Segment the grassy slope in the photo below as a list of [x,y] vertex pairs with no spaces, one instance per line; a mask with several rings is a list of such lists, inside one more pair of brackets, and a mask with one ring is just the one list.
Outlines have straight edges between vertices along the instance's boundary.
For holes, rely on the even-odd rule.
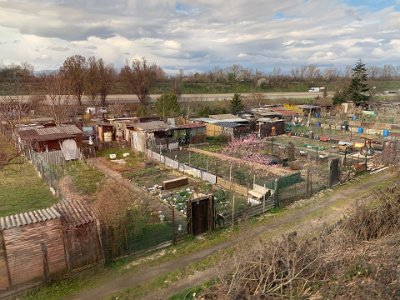
[[77,161],[68,165],[67,171],[67,175],[71,177],[73,186],[75,192],[81,195],[92,195],[97,192],[98,188],[101,184],[105,182],[105,175],[88,165],[81,161]]
[[33,166],[22,158],[16,158],[11,163],[2,170],[0,170],[0,216],[4,216],[21,212],[43,208],[47,207],[56,202],[56,198],[51,193],[48,187],[38,176]]

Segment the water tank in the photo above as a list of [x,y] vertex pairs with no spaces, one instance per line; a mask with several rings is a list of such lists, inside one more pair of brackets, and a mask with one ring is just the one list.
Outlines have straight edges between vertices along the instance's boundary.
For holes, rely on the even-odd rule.
[[357,131],[359,134],[362,134],[364,131],[363,127],[359,127]]
[[386,130],[386,129],[382,131],[382,136],[384,137],[388,137],[389,135],[389,130]]

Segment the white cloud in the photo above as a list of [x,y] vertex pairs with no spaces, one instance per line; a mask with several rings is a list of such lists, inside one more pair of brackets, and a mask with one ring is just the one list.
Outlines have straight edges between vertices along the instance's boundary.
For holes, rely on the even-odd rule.
[[[288,67],[307,64],[338,65],[353,64],[359,58],[375,64],[398,63],[400,56],[400,14],[393,6],[380,10],[369,10],[365,7],[348,6],[342,0],[294,1],[239,0],[233,1],[211,0],[183,0],[178,2],[171,0],[126,0],[112,1],[100,0],[84,1],[30,0],[3,0],[0,12],[0,52],[3,64],[29,61],[39,69],[58,68],[66,57],[78,53],[85,56],[94,55],[118,66],[123,65],[127,59],[144,56],[150,61],[155,62],[169,70],[183,68],[187,70],[207,70],[217,66],[222,67],[237,63],[267,71],[274,66]],[[284,19],[277,19],[275,15],[284,15]]]

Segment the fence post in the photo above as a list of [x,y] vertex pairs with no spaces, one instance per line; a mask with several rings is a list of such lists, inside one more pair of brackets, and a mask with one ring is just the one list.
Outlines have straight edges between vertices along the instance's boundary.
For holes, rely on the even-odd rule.
[[[265,199],[266,201],[265,197],[265,193],[263,196],[263,215],[265,212]],[[265,182],[264,184],[264,190],[266,187]]]
[[232,203],[232,228],[234,225],[234,209],[235,201],[235,197],[233,194]]
[[229,177],[230,185],[230,190],[232,190],[232,162],[230,165],[230,173]]
[[278,189],[278,187],[279,179],[275,179],[274,185],[275,193],[274,192],[275,196],[275,207],[279,207]]
[[173,242],[174,246],[176,244],[176,240],[175,225],[175,207],[176,206],[172,205],[172,228]]

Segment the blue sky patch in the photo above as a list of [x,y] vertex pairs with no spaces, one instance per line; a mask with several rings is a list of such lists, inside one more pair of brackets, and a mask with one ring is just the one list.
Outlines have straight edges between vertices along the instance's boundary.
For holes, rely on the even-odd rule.
[[274,20],[278,20],[285,19],[286,17],[284,13],[282,12],[277,12],[273,17]]
[[394,6],[396,10],[400,11],[400,5],[394,0],[345,0],[345,4],[346,3],[351,6],[360,7],[364,7],[371,11],[379,11],[388,7]]

